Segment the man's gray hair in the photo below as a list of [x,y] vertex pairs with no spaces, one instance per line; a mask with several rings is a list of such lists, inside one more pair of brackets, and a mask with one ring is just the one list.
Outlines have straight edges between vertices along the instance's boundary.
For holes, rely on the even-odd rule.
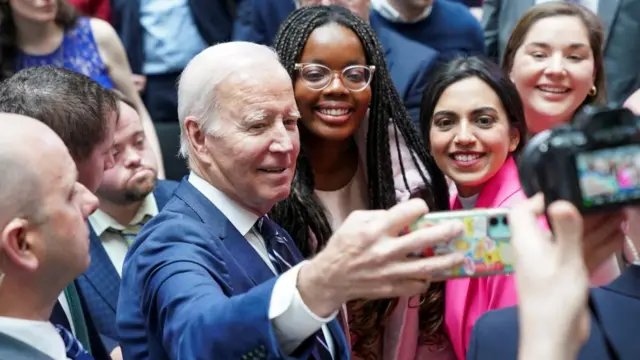
[[271,60],[279,64],[278,54],[272,49],[266,46],[247,42],[229,42],[212,46],[202,51],[190,61],[180,76],[178,87],[178,115],[180,127],[180,155],[187,159],[189,155],[189,147],[185,124],[186,117],[195,117],[201,129],[208,134],[216,134],[219,130],[220,122],[218,118],[220,110],[225,104],[219,104],[218,86],[233,75],[250,78],[251,73],[265,68]]

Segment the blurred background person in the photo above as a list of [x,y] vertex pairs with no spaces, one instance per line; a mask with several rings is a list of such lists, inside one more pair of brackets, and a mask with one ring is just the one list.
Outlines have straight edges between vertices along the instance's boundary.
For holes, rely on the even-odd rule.
[[[177,156],[179,149],[179,132],[177,106],[177,79],[188,62],[198,53],[207,47],[230,39],[235,13],[236,0],[112,0],[112,22],[124,46],[126,54],[134,74],[133,79],[142,95],[143,100],[155,124],[162,149],[162,157],[156,154],[166,170],[166,179],[179,180],[189,173],[185,162]],[[124,93],[130,99],[134,99],[129,94]],[[150,135],[145,126],[145,132]]]
[[85,220],[97,207],[98,201],[86,188],[77,181],[78,172],[68,149],[58,136],[46,125],[34,119],[18,115],[0,113],[0,167],[4,170],[0,176],[3,185],[0,189],[0,225],[2,229],[0,239],[0,358],[41,360],[52,359],[79,359],[88,360],[93,358],[68,331],[48,321],[57,298],[66,286],[88,267],[90,260],[87,243],[88,231]]
[[407,38],[428,46],[439,52],[441,61],[445,62],[461,55],[481,55],[485,53],[485,47],[483,41],[483,31],[479,22],[471,13],[467,6],[454,1],[446,0],[365,0],[372,2],[371,23],[376,26],[393,29]]
[[[426,151],[393,85],[373,30],[355,14],[340,6],[313,6],[296,9],[281,26],[275,40],[274,47],[293,82],[294,95],[301,116],[297,126],[300,134],[300,150],[290,196],[276,204],[269,216],[290,234],[304,257],[311,258],[326,246],[331,236],[351,213],[358,210],[387,209],[411,196],[424,197],[432,211],[448,209],[446,183],[442,174]],[[424,298],[415,297],[372,301],[354,301],[346,304],[353,358],[414,359],[418,353],[438,356],[450,350],[440,326],[442,315],[442,284],[433,284]]]
[[[600,46],[604,51],[604,68],[606,75],[607,96],[609,101],[620,105],[640,88],[640,63],[635,59],[640,52],[640,38],[637,33],[640,26],[640,0],[568,0],[564,1],[546,0],[484,0],[482,22],[485,34],[485,43],[488,55],[497,61],[503,59],[508,46],[508,40],[516,27],[519,20],[532,6],[552,2],[578,3],[597,15],[601,22],[596,28],[588,27],[588,31],[593,32],[597,27],[603,32]],[[570,10],[568,16],[576,10]]]
[[[586,8],[576,4],[560,2],[549,2],[531,7],[523,16],[509,38],[501,66],[515,84],[523,101],[528,131],[535,134],[563,123],[569,123],[577,111],[585,104],[601,105],[606,103],[605,75],[603,57],[604,32],[602,23],[595,14]],[[595,230],[606,227],[613,238],[619,237],[615,228],[615,222],[611,217],[619,217],[622,213],[612,214],[598,214],[585,217],[585,233],[590,244],[596,244],[603,239]],[[586,264],[590,266],[601,265],[600,269],[592,273],[592,285],[603,285],[614,279],[620,273],[618,263],[612,258],[607,260],[602,258],[598,264]],[[623,248],[614,241],[609,241],[609,246]],[[593,249],[587,244],[587,250]],[[611,253],[604,250],[603,254]]]
[[[0,3],[0,79],[5,79],[21,69],[46,65],[69,69],[90,77],[108,89],[114,88],[119,90],[135,102],[137,109],[142,116],[146,132],[149,137],[152,148],[161,160],[160,145],[150,117],[131,80],[131,71],[121,43],[113,28],[106,21],[78,16],[75,8],[64,0],[49,0],[38,2],[30,0],[7,0]],[[159,168],[160,177],[164,177],[163,165],[160,161]]]
[[66,0],[71,4],[84,16],[93,17],[101,19],[107,22],[111,22],[111,0]]
[[158,180],[156,160],[143,130],[141,120],[132,103],[120,95],[119,102],[119,118],[114,135],[114,167],[106,170],[102,181],[96,193],[100,202],[99,208],[89,217],[90,229],[90,245],[91,265],[77,280],[78,286],[87,302],[88,311],[108,348],[113,350],[118,345],[111,340],[118,338],[115,326],[116,312],[123,262],[129,247],[142,226],[166,204],[172,195],[178,183],[166,180]]

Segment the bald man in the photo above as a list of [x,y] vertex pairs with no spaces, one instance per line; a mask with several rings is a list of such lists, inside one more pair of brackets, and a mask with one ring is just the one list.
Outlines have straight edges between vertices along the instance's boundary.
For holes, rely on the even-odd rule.
[[0,274],[0,359],[92,359],[69,332],[50,323],[49,317],[58,296],[67,284],[84,271],[89,265],[87,217],[95,210],[98,204],[97,198],[78,182],[78,173],[74,162],[64,143],[48,126],[37,120],[20,115],[0,113],[0,182]]

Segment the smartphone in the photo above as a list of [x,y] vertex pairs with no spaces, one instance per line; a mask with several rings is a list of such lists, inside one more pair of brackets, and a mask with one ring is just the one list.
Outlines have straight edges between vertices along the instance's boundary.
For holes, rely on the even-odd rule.
[[512,273],[514,260],[511,242],[511,233],[508,221],[509,209],[497,208],[493,209],[478,209],[431,213],[422,217],[405,230],[411,232],[421,228],[430,227],[444,221],[459,220],[464,224],[464,231],[462,235],[449,241],[424,250],[422,256],[426,257],[446,254],[454,252],[462,252],[465,256],[464,264],[457,268],[433,275],[435,279],[444,279],[470,277],[478,277]]

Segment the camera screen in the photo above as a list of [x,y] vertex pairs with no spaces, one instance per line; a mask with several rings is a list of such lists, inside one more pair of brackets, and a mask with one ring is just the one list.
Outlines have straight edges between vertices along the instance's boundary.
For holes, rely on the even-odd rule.
[[627,145],[619,147],[586,152],[576,155],[576,162],[580,189],[584,208],[592,207],[616,203],[621,203],[640,198],[640,145]]

